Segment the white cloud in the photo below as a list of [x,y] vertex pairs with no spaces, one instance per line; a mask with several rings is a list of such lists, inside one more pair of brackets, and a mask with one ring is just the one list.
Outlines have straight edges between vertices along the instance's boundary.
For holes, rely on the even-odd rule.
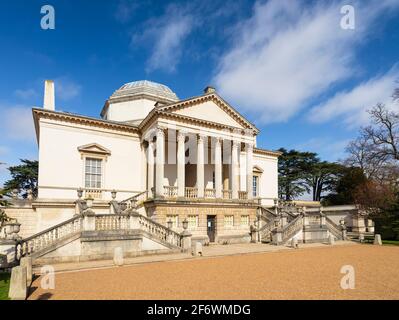
[[326,2],[307,7],[305,1],[271,0],[265,3],[257,2],[254,7],[252,17],[237,27],[232,47],[221,58],[218,70],[213,80],[221,94],[247,112],[254,115],[262,122],[272,122],[285,121],[316,98],[327,91],[333,85],[351,77],[358,71],[355,65],[356,46],[367,38],[377,17],[389,8],[394,9],[399,8],[399,1],[387,0],[354,2],[356,17],[356,30],[343,30],[340,26],[341,12],[340,14],[341,2]]
[[182,46],[186,38],[190,33],[195,25],[195,21],[190,11],[185,8],[172,5],[168,6],[164,15],[156,19],[150,19],[143,28],[144,32],[140,34],[134,34],[132,38],[132,46],[136,46],[144,42],[151,42],[151,51],[152,53],[147,62],[147,71],[150,72],[158,69],[168,72],[174,72],[179,62],[182,55]]
[[73,81],[66,77],[59,77],[61,78],[57,78],[54,80],[55,86],[55,90],[56,98],[66,101],[78,97],[81,91],[81,86]]
[[311,122],[320,123],[328,121],[332,119],[342,118],[344,122],[352,127],[367,124],[369,117],[366,111],[378,103],[384,103],[389,107],[393,107],[393,102],[391,97],[394,90],[398,83],[396,82],[399,78],[399,72],[398,68],[394,67],[387,73],[383,75],[375,77],[358,85],[351,90],[339,92],[325,102],[317,106],[313,107],[309,113],[308,118]]
[[30,100],[35,98],[38,97],[38,93],[34,89],[30,88],[28,89],[19,89],[15,90],[14,94],[19,98],[25,100]]
[[2,107],[1,111],[3,119],[2,123],[3,123],[1,130],[1,135],[12,140],[33,142],[36,139],[31,108],[23,106],[13,106],[11,107]]
[[120,0],[117,5],[117,7],[115,13],[115,19],[121,23],[125,23],[129,22],[132,17],[133,13],[140,7],[141,3],[137,1],[133,0]]
[[332,161],[336,161],[345,158],[345,149],[351,139],[345,139],[337,140],[333,138],[329,137],[315,137],[317,138],[312,138],[302,143],[296,145],[291,148],[296,149],[303,151],[308,151],[317,153],[322,160]]

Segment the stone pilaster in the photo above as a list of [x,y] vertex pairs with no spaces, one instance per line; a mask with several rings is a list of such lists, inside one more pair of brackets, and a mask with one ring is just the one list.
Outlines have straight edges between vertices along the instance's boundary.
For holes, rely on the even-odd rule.
[[204,197],[204,140],[208,137],[201,135],[198,136],[197,145],[197,189],[199,199]]
[[148,164],[147,175],[147,188],[149,198],[154,196],[152,190],[154,186],[154,149],[153,142],[149,142],[148,144],[147,153],[147,160]]
[[177,138],[178,142],[177,155],[177,175],[178,193],[178,197],[184,197],[185,193],[185,140],[186,136],[185,132],[179,131],[178,134]]
[[222,198],[222,161],[221,144],[222,142],[221,138],[216,138],[215,147],[215,180],[216,198]]
[[156,144],[156,179],[155,194],[156,198],[163,197],[164,193],[164,168],[165,160],[164,162],[165,156],[164,157],[165,149],[164,147],[165,143],[165,136],[164,129],[159,127],[157,129],[156,137],[157,135]]
[[236,141],[233,141],[232,148],[232,153],[231,174],[231,181],[232,199],[238,199],[239,181],[238,153],[239,151],[240,142]]
[[248,199],[252,199],[253,197],[253,144],[251,143],[247,143],[246,146],[246,179],[246,187]]

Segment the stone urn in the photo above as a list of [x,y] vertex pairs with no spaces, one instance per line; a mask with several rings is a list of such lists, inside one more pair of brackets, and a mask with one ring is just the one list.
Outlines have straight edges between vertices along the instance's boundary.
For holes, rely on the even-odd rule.
[[21,224],[17,222],[7,222],[3,227],[5,231],[6,239],[10,239],[15,240],[19,239],[18,232],[19,234]]

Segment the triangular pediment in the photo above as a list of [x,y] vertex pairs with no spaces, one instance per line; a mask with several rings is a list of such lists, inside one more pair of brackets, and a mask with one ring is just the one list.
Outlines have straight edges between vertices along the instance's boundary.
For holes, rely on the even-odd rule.
[[178,102],[174,104],[161,107],[158,110],[169,112],[188,117],[221,124],[227,126],[243,129],[252,129],[258,132],[258,129],[216,94],[212,94],[210,95],[206,95]]
[[110,155],[112,153],[108,149],[96,143],[92,143],[90,144],[89,144],[78,147],[78,151],[84,153],[89,153],[106,155]]

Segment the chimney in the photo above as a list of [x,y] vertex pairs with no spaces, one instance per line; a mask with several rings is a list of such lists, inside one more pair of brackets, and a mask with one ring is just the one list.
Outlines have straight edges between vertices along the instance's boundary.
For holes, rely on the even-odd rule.
[[48,110],[55,111],[55,96],[54,85],[54,81],[50,80],[45,80],[44,91],[44,102],[43,107]]
[[215,88],[211,86],[208,86],[204,89],[204,93],[207,94],[208,94],[216,92]]

